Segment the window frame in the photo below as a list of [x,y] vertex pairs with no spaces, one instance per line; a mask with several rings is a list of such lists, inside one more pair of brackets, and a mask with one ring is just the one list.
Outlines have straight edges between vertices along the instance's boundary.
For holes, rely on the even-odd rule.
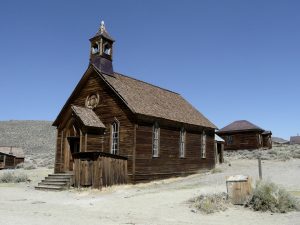
[[207,141],[207,136],[204,130],[201,135],[201,159],[206,159]]
[[153,126],[152,137],[152,157],[155,158],[159,157],[160,145],[160,128],[157,122],[155,122]]
[[[110,153],[115,155],[119,155],[120,148],[119,144],[120,134],[120,123],[116,118],[111,125],[111,144]],[[117,131],[114,130],[117,128]],[[115,134],[116,136],[116,137],[114,136]]]
[[228,135],[227,138],[227,145],[233,145],[234,144],[234,140],[233,135]]
[[179,158],[185,158],[186,142],[186,130],[183,128],[182,127],[180,131],[179,144]]

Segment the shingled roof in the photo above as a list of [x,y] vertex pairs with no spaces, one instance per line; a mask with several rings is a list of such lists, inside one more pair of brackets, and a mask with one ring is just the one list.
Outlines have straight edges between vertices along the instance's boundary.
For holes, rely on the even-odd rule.
[[238,131],[248,131],[252,130],[263,131],[265,130],[261,128],[246,120],[239,120],[234,122],[233,122],[230,124],[219,130],[217,133],[235,132]]
[[[107,75],[103,73],[94,65],[91,63],[85,74],[67,101],[53,124],[54,126],[58,126],[60,118],[65,110],[67,110],[69,104],[77,92],[82,88],[84,83],[88,78],[92,71],[96,71],[100,78],[104,80],[109,86],[122,100],[134,114],[140,115],[144,115],[156,118],[161,118],[186,124],[216,129],[217,127],[212,123],[202,114],[196,109],[179,94],[159,87],[115,72],[113,75]],[[86,109],[81,107],[79,110],[73,109],[83,121],[85,121],[83,113],[90,114],[82,110]],[[91,116],[85,115],[89,117]]]
[[22,158],[26,157],[24,155],[23,149],[18,147],[4,146],[0,146],[0,152],[5,154],[12,155],[18,158]]
[[[115,91],[121,96],[128,106],[134,113],[148,116],[166,119],[183,123],[212,128],[216,128],[216,126],[212,123],[203,115],[198,111],[180,95],[176,93],[150,84],[115,72],[113,76],[102,74],[101,75]],[[97,72],[101,73],[100,71]]]
[[71,106],[72,110],[77,117],[78,118],[79,118],[83,125],[87,127],[100,128],[105,128],[105,126],[99,118],[92,109],[76,106],[73,105]]

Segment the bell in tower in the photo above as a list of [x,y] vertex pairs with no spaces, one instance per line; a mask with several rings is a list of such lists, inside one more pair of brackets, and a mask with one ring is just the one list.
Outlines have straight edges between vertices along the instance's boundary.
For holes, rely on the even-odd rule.
[[90,63],[97,67],[99,71],[109,75],[113,75],[112,57],[113,55],[113,45],[114,41],[112,37],[110,36],[106,30],[104,23],[102,20],[101,25],[99,30],[95,35],[95,36],[90,39],[91,44],[90,57]]

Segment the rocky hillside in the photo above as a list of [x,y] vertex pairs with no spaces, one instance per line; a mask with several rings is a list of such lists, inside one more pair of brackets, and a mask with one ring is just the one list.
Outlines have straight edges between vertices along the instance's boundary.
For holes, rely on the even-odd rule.
[[53,166],[54,160],[55,147],[56,139],[56,131],[55,127],[52,127],[52,121],[13,121],[0,121],[0,146],[15,146],[23,148],[25,153],[26,161],[30,161],[39,166]]

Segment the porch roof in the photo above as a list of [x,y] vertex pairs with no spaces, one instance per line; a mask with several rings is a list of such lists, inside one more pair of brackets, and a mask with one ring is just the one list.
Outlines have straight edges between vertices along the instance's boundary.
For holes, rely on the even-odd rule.
[[106,128],[105,126],[100,119],[95,113],[92,109],[87,108],[73,105],[71,107],[73,112],[77,118],[81,121],[83,125],[87,127],[98,128]]

